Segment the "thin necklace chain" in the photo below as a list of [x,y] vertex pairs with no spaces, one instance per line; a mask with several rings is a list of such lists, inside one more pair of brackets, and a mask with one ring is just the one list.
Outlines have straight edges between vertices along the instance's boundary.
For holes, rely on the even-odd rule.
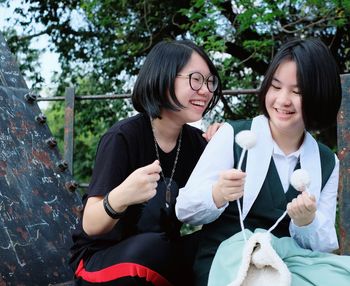
[[[166,186],[166,200],[165,204],[167,208],[170,206],[171,198],[171,193],[170,188],[177,164],[180,151],[181,147],[182,137],[182,127],[179,136],[179,140],[175,159],[172,170],[169,182],[167,185],[163,171],[162,169],[161,172],[161,176]],[[152,132],[154,140],[156,155],[157,158],[161,166],[157,140],[155,136],[154,128],[152,123],[152,119],[150,117],[151,122]]]

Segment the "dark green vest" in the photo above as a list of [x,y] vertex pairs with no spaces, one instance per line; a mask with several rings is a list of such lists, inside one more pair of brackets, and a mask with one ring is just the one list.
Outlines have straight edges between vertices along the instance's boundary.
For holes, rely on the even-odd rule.
[[[285,194],[272,157],[271,158],[269,169],[262,187],[256,199],[244,221],[244,226],[254,232],[256,228],[268,229],[273,225],[286,209],[287,204],[299,194],[291,185]],[[220,217],[212,223],[203,226],[201,232],[201,236],[194,266],[196,281],[196,285],[201,286],[207,285],[208,276],[211,264],[219,244],[224,240],[241,231],[239,220],[239,214],[236,202],[231,202]],[[319,142],[322,174],[322,189],[328,180],[335,166],[334,154],[330,149]],[[287,215],[272,232],[277,237],[289,236],[289,227],[290,219]],[[252,120],[239,120],[228,122],[233,126],[236,135],[239,131],[250,129]],[[234,161],[237,165],[242,150],[237,144],[234,144]],[[242,170],[245,170],[246,164],[246,155],[242,165]],[[295,168],[300,168],[300,163],[298,162]]]

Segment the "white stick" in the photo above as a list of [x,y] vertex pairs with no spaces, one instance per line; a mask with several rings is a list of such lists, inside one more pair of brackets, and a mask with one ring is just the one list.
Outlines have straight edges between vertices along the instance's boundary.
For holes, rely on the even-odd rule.
[[241,168],[245,154],[247,150],[248,149],[243,149],[240,157],[237,169],[241,171]]
[[[292,174],[290,181],[292,185],[296,190],[300,192],[305,191],[309,196],[308,187],[310,184],[310,178],[306,170],[300,169],[296,169]],[[287,209],[271,228],[269,228],[268,232],[270,232],[276,228],[278,224],[282,221],[287,214]]]
[[[243,219],[243,217],[241,207],[239,199],[236,200],[239,214],[239,217],[241,229],[243,233],[243,235],[245,242],[247,241]],[[241,171],[241,167],[246,151],[245,147],[242,151],[239,161],[237,169]]]
[[[237,169],[241,171],[241,168],[246,151],[251,148],[256,144],[256,136],[252,131],[248,130],[243,130],[236,135],[235,140],[236,138],[236,143],[242,148],[242,152],[239,161]],[[245,230],[243,221],[243,217],[240,202],[238,198],[237,201],[236,199],[238,209],[241,228],[245,242],[247,241],[246,235],[244,230]]]
[[282,215],[276,222],[273,226],[268,229],[268,232],[270,232],[275,229],[278,224],[282,221],[287,214],[287,209]]

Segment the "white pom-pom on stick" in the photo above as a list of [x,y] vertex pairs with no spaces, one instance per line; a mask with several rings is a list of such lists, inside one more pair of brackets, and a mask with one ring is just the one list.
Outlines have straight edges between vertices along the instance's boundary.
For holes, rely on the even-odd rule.
[[255,133],[250,130],[243,130],[236,135],[235,139],[238,145],[243,148],[246,149],[250,149],[255,146],[257,140],[256,137]]
[[249,130],[243,130],[236,135],[235,140],[238,145],[243,149],[241,154],[237,169],[241,170],[241,166],[243,161],[244,155],[245,157],[245,152],[255,146],[257,139],[255,133]]
[[310,181],[311,183],[310,177],[307,171],[303,169],[296,169],[291,176],[290,181],[291,184],[296,190],[300,192],[307,191],[307,190],[310,185]]
[[[257,140],[256,137],[255,133],[249,130],[243,130],[236,135],[235,138],[236,143],[242,148],[242,150],[241,154],[237,168],[239,170],[241,170],[241,167],[246,151],[250,149],[255,146]],[[236,200],[239,213],[240,223],[243,234],[244,240],[247,241],[247,240],[244,229],[243,219],[241,207],[239,200]]]
[[[304,191],[308,193],[308,188],[311,182],[310,176],[309,175],[307,171],[303,169],[296,169],[292,174],[290,180],[291,185],[298,191],[300,192],[304,192]],[[278,224],[287,214],[287,209],[283,214],[276,222],[268,231],[272,231]]]

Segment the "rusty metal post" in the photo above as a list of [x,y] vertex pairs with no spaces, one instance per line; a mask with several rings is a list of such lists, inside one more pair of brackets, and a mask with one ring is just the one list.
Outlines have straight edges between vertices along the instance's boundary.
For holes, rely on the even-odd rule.
[[338,115],[337,137],[338,143],[338,156],[340,160],[340,169],[339,192],[338,202],[339,210],[339,224],[340,246],[340,253],[350,255],[350,74],[345,74],[341,76],[342,88],[342,103],[340,111]]
[[74,173],[73,165],[74,155],[74,129],[75,107],[75,89],[72,87],[70,87],[66,89],[65,96],[65,115],[64,138],[64,160],[67,162],[69,170],[72,176]]

